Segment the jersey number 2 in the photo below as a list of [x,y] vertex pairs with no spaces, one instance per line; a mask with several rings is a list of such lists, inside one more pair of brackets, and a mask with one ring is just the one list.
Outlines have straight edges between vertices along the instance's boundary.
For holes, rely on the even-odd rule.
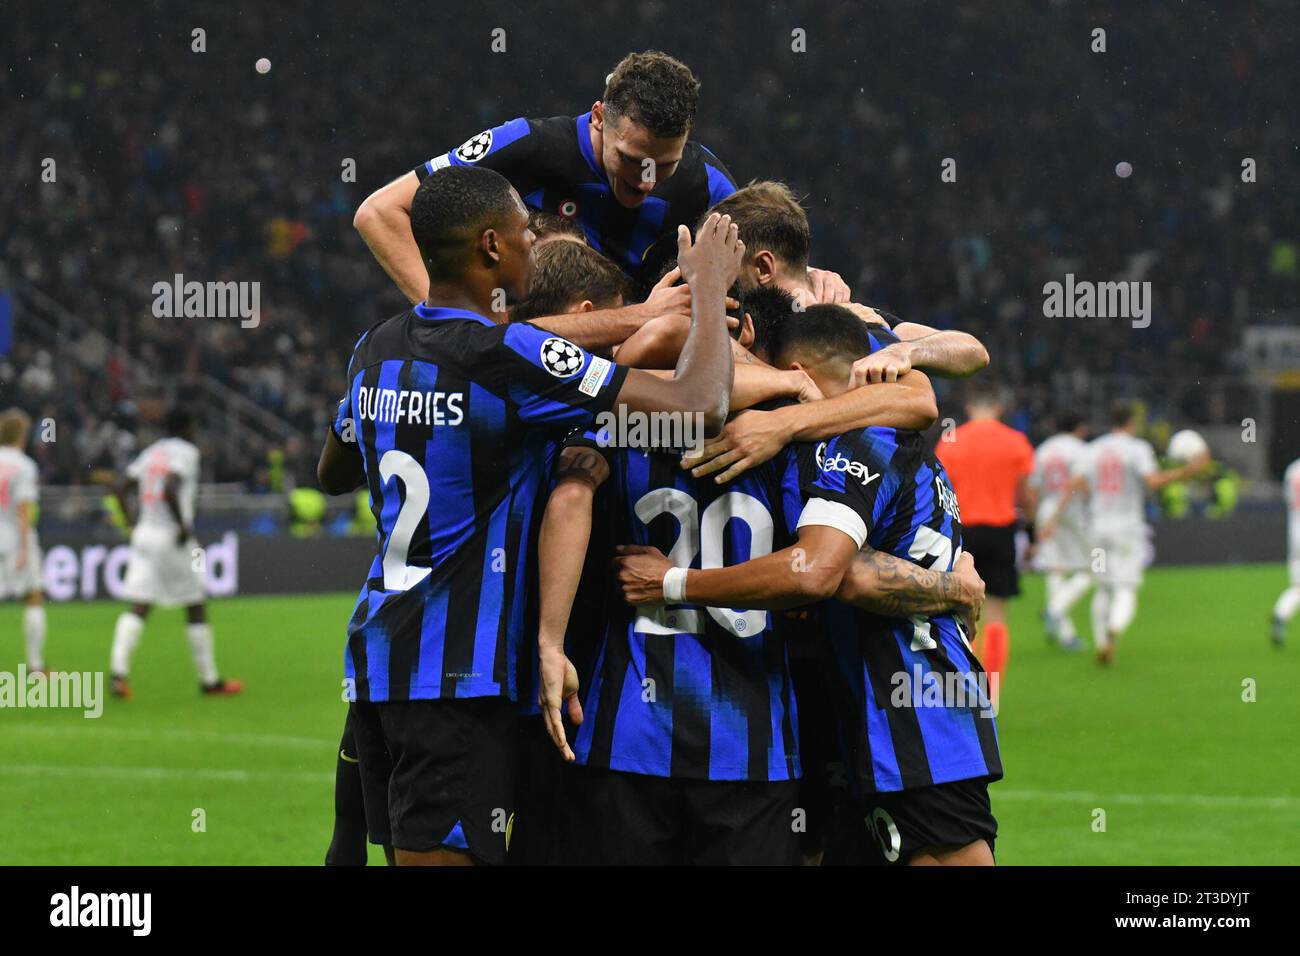
[[385,484],[394,478],[400,481],[404,490],[404,498],[396,520],[390,532],[382,563],[384,586],[385,591],[406,591],[421,581],[432,572],[430,567],[415,567],[407,564],[411,540],[420,522],[426,514],[430,498],[430,489],[427,475],[421,465],[408,453],[394,449],[384,453],[380,461],[379,470],[381,479]]

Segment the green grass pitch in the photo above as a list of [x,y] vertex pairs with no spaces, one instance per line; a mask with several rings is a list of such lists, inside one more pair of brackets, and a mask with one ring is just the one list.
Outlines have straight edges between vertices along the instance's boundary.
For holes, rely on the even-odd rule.
[[[1000,864],[1293,864],[1300,859],[1300,620],[1281,652],[1267,642],[1267,614],[1285,579],[1281,565],[1154,570],[1141,593],[1138,616],[1110,671],[1099,669],[1090,653],[1069,654],[1047,646],[1038,624],[1043,582],[1028,577],[1012,621],[1012,655],[998,722],[1007,777],[991,789],[1000,825]],[[234,699],[199,699],[179,611],[155,611],[136,655],[133,702],[107,701],[100,720],[69,711],[0,709],[0,864],[319,864],[330,836],[334,759],[346,707],[341,701],[341,632],[354,598],[340,596],[224,599],[210,606],[221,672],[247,681],[246,694]],[[117,604],[51,605],[47,661],[58,670],[105,669]],[[0,670],[13,671],[21,659],[21,610],[0,606]],[[1088,634],[1086,597],[1075,613],[1081,633]],[[1256,701],[1243,702],[1243,682],[1254,681]],[[195,810],[203,811],[205,827],[196,833]]]

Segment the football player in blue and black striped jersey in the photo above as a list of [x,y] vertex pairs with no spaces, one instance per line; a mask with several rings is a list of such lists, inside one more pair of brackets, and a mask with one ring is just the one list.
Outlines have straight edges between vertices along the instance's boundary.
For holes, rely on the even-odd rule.
[[[903,560],[927,573],[953,571],[961,554],[960,517],[955,496],[921,433],[874,426],[852,431],[803,449],[802,509],[795,546],[735,566],[687,570],[650,547],[624,548],[617,564],[625,598],[636,604],[708,604],[780,609],[834,597],[823,610],[835,662],[840,737],[855,800],[844,831],[831,842],[825,862],[992,864],[996,829],[986,785],[1002,776],[992,709],[982,669],[968,645],[962,619],[951,608],[925,612],[862,601],[857,556],[864,546]],[[866,326],[846,308],[817,305],[796,320],[782,322],[771,350],[776,366],[804,369],[828,397],[845,390],[852,363],[870,349]]]
[[507,179],[488,169],[462,166],[426,178],[412,202],[411,227],[429,278],[427,300],[371,328],[358,342],[349,365],[349,387],[322,452],[317,474],[324,491],[341,494],[367,484],[377,525],[377,551],[349,624],[345,661],[371,841],[393,846],[398,864],[455,864],[504,860],[513,801],[516,665],[524,618],[526,553],[537,498],[557,436],[617,404],[636,411],[701,414],[706,431],[719,428],[728,408],[732,360],[724,313],[725,292],[738,275],[743,247],[727,217],[711,217],[693,241],[684,227],[678,235],[678,259],[690,292],[695,329],[674,377],[668,380],[613,364],[527,322],[507,323],[505,308],[527,293],[534,262],[527,210]]
[[[709,209],[736,189],[730,172],[707,148],[690,139],[701,85],[687,65],[664,53],[651,51],[626,55],[609,75],[601,98],[583,115],[513,119],[476,134],[460,146],[435,156],[370,195],[359,208],[353,222],[382,266],[412,302],[423,300],[426,279],[409,232],[410,201],[420,181],[439,169],[472,164],[494,169],[510,180],[529,208],[559,215],[579,223],[590,245],[620,265],[632,281],[634,300],[646,295],[665,262],[674,258],[678,226],[694,228]],[[690,314],[686,288],[658,290],[646,301],[579,320],[565,319],[545,326],[589,349],[617,345],[648,320],[667,313]],[[808,274],[820,301],[848,301],[849,290],[836,273],[813,269]]]
[[[605,485],[601,522],[610,526],[615,542],[658,545],[681,567],[720,567],[790,546],[800,509],[800,477],[794,447],[726,487],[690,476],[679,467],[680,449],[626,447],[604,433],[589,433],[562,452],[557,486],[546,508],[539,555],[542,572],[542,656],[544,709],[556,742],[579,767],[567,783],[564,852],[568,860],[592,863],[794,864],[799,858],[796,779],[799,775],[797,719],[784,636],[768,611],[687,604],[651,609],[613,608],[580,707],[576,697],[576,677],[560,642],[591,525],[596,486]],[[778,292],[747,299],[746,309],[790,311],[791,299]],[[565,695],[569,715],[578,725],[571,748],[560,719]],[[742,375],[756,370],[738,365],[733,402],[742,406]],[[893,420],[881,390],[881,422]],[[771,327],[761,313],[754,325]]]

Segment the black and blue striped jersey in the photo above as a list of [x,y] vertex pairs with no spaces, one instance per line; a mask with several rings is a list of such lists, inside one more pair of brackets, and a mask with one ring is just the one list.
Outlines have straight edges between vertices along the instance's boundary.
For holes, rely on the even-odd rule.
[[[798,777],[797,718],[785,643],[769,611],[682,605],[631,607],[620,601],[609,604],[607,625],[588,680],[584,681],[584,718],[572,747],[580,764],[665,777],[711,780],[779,781]],[[679,567],[723,567],[763,556],[791,544],[800,506],[798,463],[792,446],[769,462],[723,486],[679,468],[680,454],[624,448],[605,450],[611,469],[604,517],[614,543],[655,545]],[[595,445],[591,432],[583,440]]]
[[731,175],[712,153],[696,142],[686,142],[680,163],[672,175],[660,181],[639,208],[624,208],[615,197],[590,140],[590,112],[577,117],[517,118],[479,133],[457,148],[429,160],[414,169],[420,180],[439,168],[455,165],[482,165],[501,173],[511,182],[529,208],[551,212],[579,221],[591,246],[608,257],[646,289],[656,280],[664,264],[676,256],[676,236],[679,223],[691,228],[710,207],[736,191]]
[[348,368],[349,391],[339,407],[333,431],[342,441],[356,440],[362,456],[377,533],[377,549],[349,623],[344,667],[356,699],[374,701],[516,695],[515,664],[525,619],[527,556],[539,494],[543,492],[559,440],[574,427],[584,427],[614,402],[627,371],[529,323],[497,324],[474,312],[421,305],[377,324],[359,339]]
[[[999,779],[1002,773],[992,706],[984,674],[957,619],[949,613],[904,619],[879,616],[831,599],[822,609],[838,677],[837,708],[841,740],[852,789],[859,793],[911,789],[971,778]],[[962,548],[960,513],[950,483],[922,433],[875,427],[856,430],[813,446],[803,488],[804,508],[798,524],[837,527],[857,542],[935,570],[950,571]]]

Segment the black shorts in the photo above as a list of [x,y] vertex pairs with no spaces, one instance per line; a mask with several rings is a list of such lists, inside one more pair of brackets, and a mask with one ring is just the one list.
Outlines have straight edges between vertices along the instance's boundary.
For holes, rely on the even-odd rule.
[[563,802],[564,765],[565,761],[548,734],[543,717],[538,714],[518,717],[518,765],[516,781],[515,821],[509,847],[508,860],[511,865],[546,865],[557,862],[559,809]]
[[1000,526],[976,526],[962,527],[962,549],[972,554],[976,570],[985,582],[987,596],[1005,598],[1016,597],[1020,592],[1016,556],[1016,525]]
[[799,865],[798,781],[759,782],[674,779],[598,768],[567,767],[565,819],[562,837],[563,862],[584,865]]
[[917,851],[928,848],[965,846],[979,840],[987,841],[991,851],[996,847],[997,823],[991,812],[987,778],[976,778],[909,790],[877,793],[847,802],[837,818],[835,832],[824,859],[824,865],[906,865]]
[[419,853],[442,846],[465,851],[483,863],[504,864],[513,819],[517,705],[506,698],[491,698],[352,703],[354,732],[361,773],[369,841]]

